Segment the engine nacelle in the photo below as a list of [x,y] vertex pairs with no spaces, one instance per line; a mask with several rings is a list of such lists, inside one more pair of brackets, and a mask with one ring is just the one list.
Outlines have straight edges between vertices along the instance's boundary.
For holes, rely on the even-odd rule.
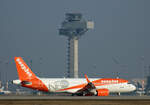
[[97,89],[97,96],[108,96],[109,94],[109,90],[107,89]]

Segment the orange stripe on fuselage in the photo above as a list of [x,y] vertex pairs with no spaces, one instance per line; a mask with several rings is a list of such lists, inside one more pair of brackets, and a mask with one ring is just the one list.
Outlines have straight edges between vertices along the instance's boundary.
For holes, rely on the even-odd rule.
[[[96,86],[101,86],[115,84],[126,83],[129,81],[122,79],[116,79],[106,78],[104,79],[100,79],[92,81],[92,83]],[[82,84],[74,86],[67,88],[58,90],[58,92],[63,91],[69,90],[72,89],[79,89],[84,87],[88,84],[87,83],[83,83],[85,84]]]

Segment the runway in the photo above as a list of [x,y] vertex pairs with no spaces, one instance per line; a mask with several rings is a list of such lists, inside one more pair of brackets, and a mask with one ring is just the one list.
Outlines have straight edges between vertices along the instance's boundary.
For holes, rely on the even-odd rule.
[[0,96],[0,100],[149,100],[150,102],[150,96],[104,96],[106,97],[98,96],[100,97],[96,96],[40,96],[34,95],[36,96],[26,95],[6,95],[6,96],[4,95],[2,96]]
[[80,96],[75,97],[77,96],[20,96],[12,95],[10,96],[0,96],[0,105],[150,105],[150,96],[110,96],[104,97],[90,96],[86,97]]

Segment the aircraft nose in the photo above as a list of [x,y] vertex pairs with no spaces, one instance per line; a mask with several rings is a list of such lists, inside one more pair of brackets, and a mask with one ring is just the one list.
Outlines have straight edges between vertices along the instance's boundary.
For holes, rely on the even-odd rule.
[[136,86],[132,85],[132,91],[136,90]]

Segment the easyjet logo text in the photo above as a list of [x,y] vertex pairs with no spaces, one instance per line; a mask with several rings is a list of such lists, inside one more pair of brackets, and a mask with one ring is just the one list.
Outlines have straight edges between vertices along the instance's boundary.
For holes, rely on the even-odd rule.
[[100,82],[105,83],[118,83],[120,81],[116,80],[103,80]]
[[25,73],[30,77],[33,75],[29,72],[29,68],[26,68],[24,64],[21,62],[19,58],[16,60],[21,67],[21,69],[25,71]]

